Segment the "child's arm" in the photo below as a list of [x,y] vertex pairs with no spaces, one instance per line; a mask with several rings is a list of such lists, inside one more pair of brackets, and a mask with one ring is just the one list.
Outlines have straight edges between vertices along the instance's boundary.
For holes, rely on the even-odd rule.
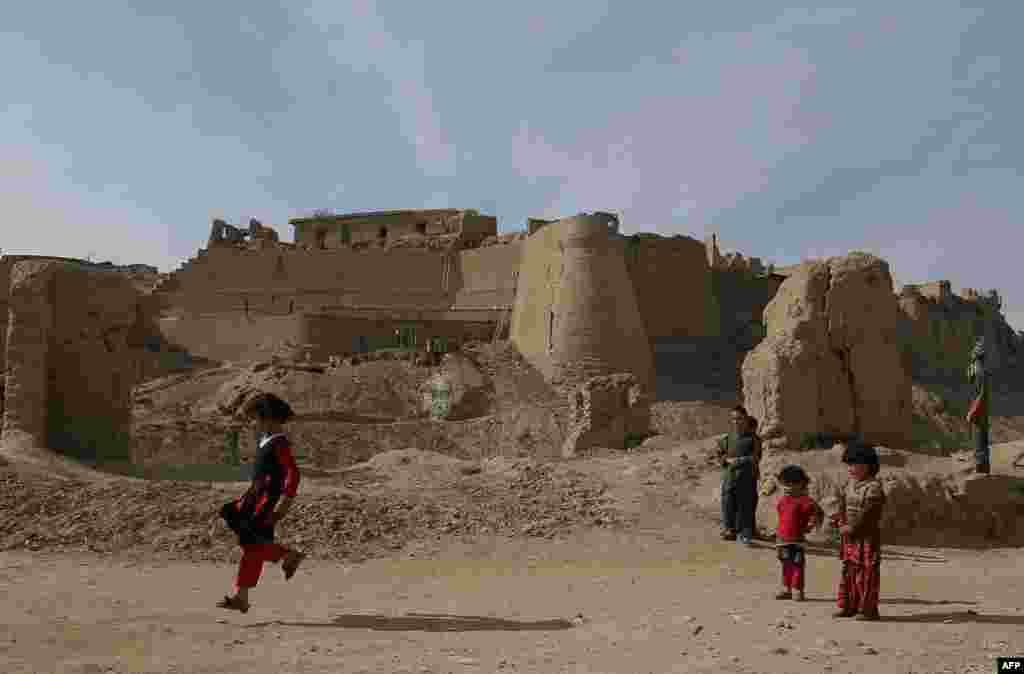
[[289,445],[283,443],[276,451],[277,458],[285,472],[283,490],[283,494],[275,509],[273,517],[275,524],[286,516],[296,495],[300,479],[300,474]]
[[825,517],[824,511],[817,502],[812,499],[809,499],[809,507],[808,530],[815,529],[820,529],[824,523]]

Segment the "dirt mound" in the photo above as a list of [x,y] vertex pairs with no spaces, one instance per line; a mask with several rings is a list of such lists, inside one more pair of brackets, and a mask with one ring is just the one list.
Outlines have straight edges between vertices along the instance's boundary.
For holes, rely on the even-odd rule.
[[480,471],[475,463],[436,452],[409,448],[407,449],[386,451],[376,455],[364,462],[350,467],[351,471],[366,471],[375,474],[395,488],[405,488],[422,486],[428,484],[434,487],[446,487],[457,481],[461,476]]
[[[341,420],[390,421],[423,417],[423,404],[419,389],[426,379],[427,371],[402,361],[376,361],[340,367],[320,367],[294,363],[257,363],[247,367],[234,367],[216,390],[207,390],[191,404],[199,414],[233,416],[245,401],[256,392],[272,392],[287,400],[300,418],[334,418]],[[195,383],[179,378],[179,385],[174,393],[180,398]]]
[[654,432],[677,440],[698,440],[729,432],[733,429],[730,413],[732,407],[738,402],[682,402],[660,401],[651,404],[651,425]]
[[[882,526],[884,541],[895,544],[958,547],[989,547],[993,545],[1024,545],[1024,480],[1013,475],[1011,454],[1016,456],[1024,447],[1000,445],[993,448],[993,466],[998,474],[982,477],[969,476],[955,456],[932,456],[879,447],[882,464],[881,478],[887,494],[887,504]],[[836,511],[840,491],[847,478],[845,466],[841,462],[841,447],[828,450],[768,456],[762,465],[761,493],[764,497],[762,522],[775,522],[770,514],[778,490],[773,477],[785,463],[796,463],[804,467],[812,478],[810,493],[828,513]]]
[[[359,560],[386,554],[414,540],[435,539],[439,534],[466,535],[496,534],[550,538],[589,526],[610,526],[621,520],[607,503],[602,482],[567,469],[537,464],[521,464],[498,475],[474,471],[462,474],[463,463],[434,453],[406,450],[384,454],[359,469],[331,476],[335,486],[323,487],[310,477],[281,531],[282,537],[320,558]],[[76,479],[59,480],[0,468],[0,549],[58,552],[88,551],[149,557],[225,561],[237,558],[237,542],[216,516],[220,506],[244,490],[244,484],[215,486],[193,482],[125,480],[110,478],[100,481]],[[419,471],[433,488],[424,490],[410,478]],[[391,479],[383,483],[367,478],[377,476]]]
[[[973,445],[972,430],[964,419],[973,395],[967,385],[938,384],[933,382],[926,384],[914,384],[913,389],[914,439],[916,447],[953,449]],[[1000,443],[1024,440],[1024,394],[1012,391],[992,391],[991,443]]]

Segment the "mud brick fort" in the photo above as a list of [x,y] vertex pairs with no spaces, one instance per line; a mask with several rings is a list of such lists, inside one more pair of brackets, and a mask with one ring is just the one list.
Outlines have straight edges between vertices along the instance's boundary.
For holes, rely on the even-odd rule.
[[[554,220],[529,219],[524,231],[498,235],[496,218],[471,210],[440,209],[316,215],[291,220],[294,242],[282,241],[276,230],[254,220],[245,228],[214,220],[206,247],[171,274],[161,275],[146,265],[119,266],[43,256],[0,257],[0,367],[4,372],[4,439],[8,446],[53,447],[76,444],[76,454],[130,442],[130,388],[166,368],[167,354],[234,363],[280,359],[321,363],[387,349],[448,352],[469,341],[507,340],[559,392],[577,395],[577,386],[600,379],[631,401],[708,399],[709,390],[737,399],[744,387],[743,359],[770,335],[765,311],[789,276],[810,269],[806,264],[778,270],[736,253],[722,255],[715,236],[703,242],[687,236],[622,235],[617,215],[600,211]],[[994,368],[1017,365],[1020,340],[1001,317],[999,295],[966,290],[954,295],[947,281],[905,287],[894,293],[888,268],[868,261],[860,272],[883,280],[884,292],[875,301],[892,307],[903,368],[917,380],[962,378],[963,363],[976,335],[986,335]],[[590,390],[576,405],[588,409],[605,394]],[[641,392],[614,377],[629,372]]]
[[[291,220],[295,243],[281,242],[274,231],[253,221],[247,230],[215,221],[208,246],[155,288],[162,306],[161,332],[196,355],[219,360],[264,359],[291,344],[295,356],[318,361],[400,343],[407,347],[451,349],[468,339],[510,338],[524,355],[555,382],[627,370],[652,383],[657,370],[706,365],[709,348],[735,364],[735,353],[751,348],[761,334],[760,315],[784,277],[766,272],[759,261],[720,255],[713,240],[706,243],[685,236],[621,235],[617,216],[602,212],[551,221],[530,219],[524,232],[498,235],[496,218],[467,210],[444,209],[322,215]],[[671,388],[672,376],[658,383]]]

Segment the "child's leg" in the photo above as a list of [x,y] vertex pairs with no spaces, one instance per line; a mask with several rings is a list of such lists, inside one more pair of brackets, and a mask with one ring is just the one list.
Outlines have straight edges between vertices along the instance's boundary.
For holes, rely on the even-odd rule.
[[782,585],[780,590],[776,595],[776,599],[787,599],[792,597],[792,562],[789,560],[781,560],[782,574]]
[[782,562],[783,576],[783,586],[787,589],[794,589],[794,579],[795,563],[791,560],[785,560]]
[[799,555],[799,559],[793,562],[793,566],[791,574],[791,587],[796,593],[797,598],[803,600],[805,579],[805,567],[806,561],[802,549]]
[[853,576],[853,565],[845,560],[842,564],[842,569],[837,590],[837,605],[839,609],[838,615],[851,615],[856,607],[855,598],[852,594],[855,580]]
[[873,564],[865,564],[860,567],[859,582],[860,597],[859,609],[860,613],[867,616],[874,616],[878,614],[879,595],[880,585],[880,566]]
[[728,532],[736,532],[736,509],[735,490],[733,481],[724,478],[721,485],[721,504],[722,526],[723,531]]
[[852,563],[848,565],[849,571],[847,582],[849,601],[848,606],[849,610],[856,613],[862,608],[864,597],[864,565]]
[[237,592],[236,596],[242,599],[246,599],[248,595],[248,589],[257,585],[262,572],[263,566],[266,561],[275,562],[279,561],[287,554],[288,549],[276,543],[260,544],[243,545],[243,554],[239,564],[239,569],[235,584]]

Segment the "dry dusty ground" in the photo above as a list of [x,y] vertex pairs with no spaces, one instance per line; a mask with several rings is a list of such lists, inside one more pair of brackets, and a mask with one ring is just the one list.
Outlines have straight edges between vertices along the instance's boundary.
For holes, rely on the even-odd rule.
[[234,567],[229,562],[159,560],[146,554],[0,551],[0,589],[4,610],[0,626],[0,672],[363,672],[367,673],[422,672],[653,672],[991,672],[995,655],[1024,654],[1024,551],[1013,549],[978,551],[889,547],[883,569],[883,623],[862,623],[830,619],[838,563],[831,550],[809,557],[808,603],[773,601],[779,569],[773,549],[764,544],[751,550],[718,540],[707,499],[714,477],[681,458],[696,448],[597,456],[574,463],[575,469],[603,477],[611,504],[635,520],[632,527],[580,527],[552,538],[444,535],[412,538],[402,547],[360,563],[320,558],[311,561],[286,585],[277,567],[268,567],[247,616],[218,610],[213,605],[230,587]]

